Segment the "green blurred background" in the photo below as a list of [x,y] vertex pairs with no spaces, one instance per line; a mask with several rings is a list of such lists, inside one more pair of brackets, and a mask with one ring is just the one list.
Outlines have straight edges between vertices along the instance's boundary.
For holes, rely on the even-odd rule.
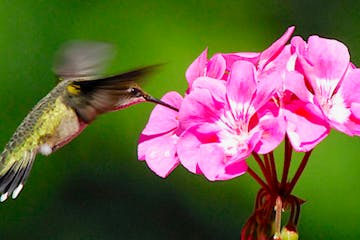
[[[34,104],[54,86],[55,80],[51,71],[53,54],[63,42],[72,39],[88,39],[112,42],[118,47],[118,54],[110,70],[122,71],[149,64],[166,62],[165,67],[145,84],[144,88],[155,96],[160,97],[167,91],[174,90],[183,93],[186,88],[184,73],[189,64],[208,46],[210,53],[241,51],[262,51],[291,25],[296,25],[296,34],[306,38],[312,34],[339,39],[348,46],[354,63],[360,65],[360,32],[358,26],[360,22],[360,1],[268,1],[264,0],[224,1],[141,1],[137,0],[127,1],[100,0],[96,1],[26,1],[0,1],[0,144],[5,145],[14,130]],[[0,205],[0,239],[239,239],[241,227],[251,213],[258,186],[247,174],[231,181],[210,183],[203,176],[196,176],[179,167],[165,180],[152,173],[144,163],[137,160],[137,140],[154,106],[146,103],[122,111],[102,116],[70,144],[49,157],[38,156],[27,184],[17,201],[8,200]],[[317,147],[294,193],[307,200],[302,209],[299,228],[301,239],[357,239],[360,235],[360,201],[359,174],[360,166],[358,150],[360,144],[359,139],[333,133]]]

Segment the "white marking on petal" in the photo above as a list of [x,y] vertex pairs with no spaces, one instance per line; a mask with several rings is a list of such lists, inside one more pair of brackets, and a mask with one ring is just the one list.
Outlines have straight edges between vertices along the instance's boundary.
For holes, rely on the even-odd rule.
[[40,153],[46,156],[51,154],[52,152],[52,147],[51,149],[50,145],[45,143],[46,144],[42,144],[40,147],[40,150],[38,151],[42,152]]
[[157,152],[155,151],[151,151],[149,157],[150,158],[155,158],[157,154]]
[[17,197],[22,189],[23,188],[23,184],[22,183],[18,185],[15,189],[12,194],[12,198],[14,199],[17,198]]
[[170,151],[168,150],[164,152],[164,157],[170,157],[171,155]]
[[0,198],[0,202],[4,202],[8,197],[8,192],[4,193],[3,193]]
[[342,94],[337,94],[333,96],[332,101],[332,105],[327,114],[330,120],[340,123],[344,123],[349,119],[350,113],[351,115],[350,109],[347,108],[341,95]]

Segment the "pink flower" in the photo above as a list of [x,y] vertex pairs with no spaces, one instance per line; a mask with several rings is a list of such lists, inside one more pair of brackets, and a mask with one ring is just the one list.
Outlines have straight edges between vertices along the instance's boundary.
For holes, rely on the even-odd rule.
[[[162,177],[166,177],[170,172],[178,166],[179,162],[176,149],[176,144],[178,140],[179,129],[178,128],[178,112],[167,108],[161,105],[157,105],[154,109],[147,124],[140,137],[138,148],[138,158],[141,160],[146,160],[146,162],[152,171]],[[161,100],[179,109],[183,98],[177,92],[168,92]]]
[[242,60],[248,61],[253,63],[259,71],[265,71],[273,67],[279,68],[283,68],[283,62],[275,61],[275,60],[282,52],[287,42],[290,38],[295,28],[293,26],[288,28],[286,32],[277,40],[261,53],[251,52],[242,52],[226,54],[223,54],[224,59],[225,57],[227,69],[230,69],[232,64],[237,61]]
[[205,49],[200,55],[189,67],[186,72],[186,78],[188,82],[189,88],[190,90],[192,86],[192,83],[199,77],[203,77],[205,76],[217,79],[222,79],[225,73],[226,67],[226,65],[225,60],[221,54],[215,54],[209,61],[207,58],[207,49]]
[[332,127],[349,135],[360,135],[360,116],[359,112],[360,100],[360,93],[355,89],[360,89],[360,72],[350,61],[350,56],[348,50],[344,44],[336,40],[322,38],[317,36],[311,36],[307,43],[299,37],[293,37],[291,43],[297,55],[296,70],[303,74],[305,79],[306,90],[298,88],[296,92],[303,91],[307,91],[307,94],[313,104],[320,108],[323,115]]
[[197,78],[202,77],[210,77],[215,79],[219,79],[226,80],[228,77],[226,70],[230,70],[233,63],[240,60],[244,61],[248,61],[256,65],[257,69],[263,71],[270,68],[275,65],[270,63],[281,53],[285,45],[291,36],[295,28],[290,26],[285,33],[267,49],[260,53],[252,52],[242,52],[223,54],[215,54],[209,61],[207,58],[207,49],[205,49],[195,61],[191,64],[187,70],[185,75],[189,85],[189,89],[191,89],[193,83]]
[[272,81],[280,76],[277,71],[269,71],[265,74],[257,75],[255,66],[251,62],[243,61],[236,61],[232,66],[228,80],[224,81],[206,77],[200,78],[193,82],[193,89],[183,102],[179,114],[180,125],[185,131],[180,138],[178,144],[178,152],[181,163],[190,171],[194,173],[202,173],[210,180],[226,180],[243,174],[247,168],[245,160],[253,151],[260,153],[266,153],[273,150],[282,140],[284,136],[284,123],[276,116],[278,108],[271,103],[265,108],[278,86]]
[[279,99],[279,105],[281,108],[281,113],[284,117],[286,122],[286,132],[293,148],[297,151],[308,151],[312,149],[328,135],[330,130],[329,124],[327,122],[321,115],[321,111],[317,106],[313,104],[311,94],[306,87],[303,75],[296,71],[295,70],[296,54],[291,52],[291,46],[288,44],[272,63],[273,65],[278,67],[282,66],[281,77],[282,86],[277,92]]

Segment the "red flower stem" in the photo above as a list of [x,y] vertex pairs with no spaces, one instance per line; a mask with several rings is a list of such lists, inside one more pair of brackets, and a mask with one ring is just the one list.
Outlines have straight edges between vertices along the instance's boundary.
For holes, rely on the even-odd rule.
[[259,165],[264,177],[265,177],[267,183],[270,188],[271,189],[272,189],[271,182],[271,175],[270,177],[269,172],[266,168],[261,158],[257,153],[253,152],[252,154],[254,158],[258,164]]
[[273,152],[271,151],[272,152],[268,153],[270,161],[271,168],[273,180],[272,180],[276,188],[277,189],[278,189],[279,181],[278,183],[277,173],[275,161]]
[[284,188],[286,185],[288,175],[291,161],[292,155],[292,148],[289,140],[287,136],[285,138],[285,145],[284,162],[283,171],[282,175],[281,184],[281,188]]
[[265,166],[267,170],[269,177],[269,184],[270,188],[276,192],[277,192],[278,187],[278,183],[276,174],[276,170],[275,168],[275,172],[273,168],[276,167],[272,165],[271,160],[270,154],[264,154],[263,157],[265,164]]
[[308,161],[312,152],[312,150],[311,150],[307,152],[306,151],[303,158],[296,172],[287,189],[287,193],[290,195],[294,187],[301,175],[304,169],[305,168]]
[[263,154],[263,158],[265,163],[265,167],[269,173],[269,174],[272,178],[272,172],[269,158],[267,154]]
[[252,178],[256,180],[256,182],[258,182],[261,187],[267,191],[270,192],[270,190],[268,186],[255,172],[256,171],[253,171],[249,166],[247,170],[247,171],[251,176]]

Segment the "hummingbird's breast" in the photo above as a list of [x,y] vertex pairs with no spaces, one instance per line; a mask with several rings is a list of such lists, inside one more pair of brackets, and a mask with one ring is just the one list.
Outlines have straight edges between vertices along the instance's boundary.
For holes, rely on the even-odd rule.
[[[81,124],[76,113],[73,108],[65,104],[61,96],[53,102],[53,107],[48,109],[38,121],[39,129],[39,135],[40,151],[44,154],[47,155],[61,147],[71,140],[81,132],[85,126],[85,124]],[[46,150],[47,148],[52,150],[50,152]],[[45,145],[45,151],[41,151],[42,150]]]
[[76,113],[73,108],[72,108],[66,104],[63,98],[63,94],[66,84],[67,83],[60,83],[46,96],[38,103],[26,117],[14,134],[8,144],[7,149],[11,151],[17,151],[23,149],[39,149],[40,152],[47,155],[62,146],[80,133],[85,126],[85,125],[80,122]]

